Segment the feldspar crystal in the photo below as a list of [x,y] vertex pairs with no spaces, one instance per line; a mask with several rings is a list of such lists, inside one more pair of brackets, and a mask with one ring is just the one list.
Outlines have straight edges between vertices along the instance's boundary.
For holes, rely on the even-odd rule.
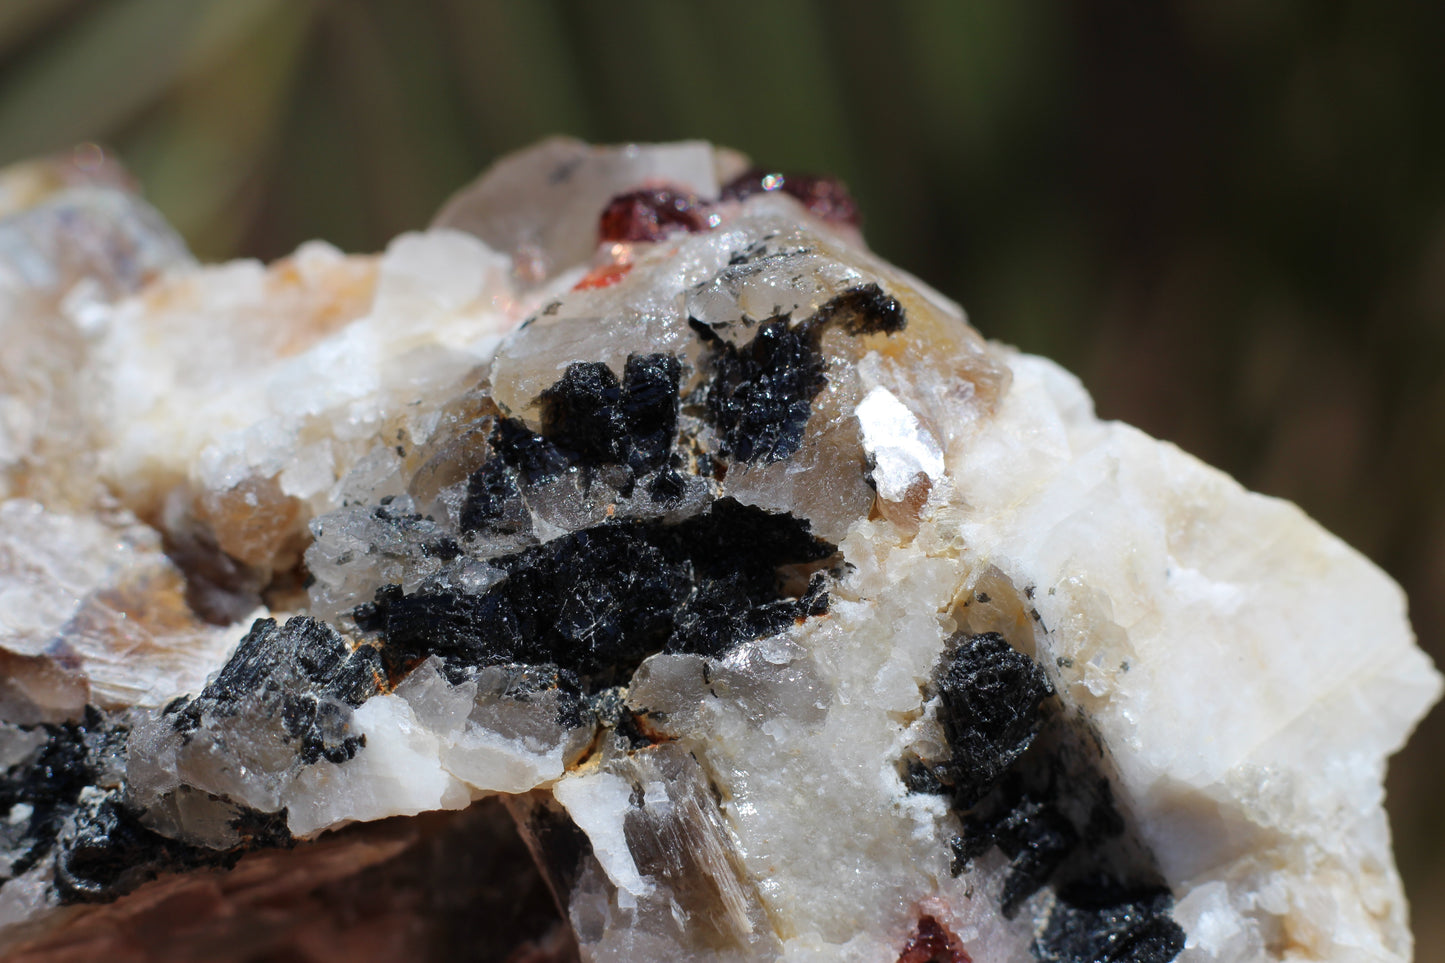
[[1049,362],[982,339],[948,300],[866,250],[852,202],[836,182],[761,171],[703,143],[601,149],[557,139],[506,159],[449,203],[429,230],[398,237],[381,256],[348,256],[318,242],[275,264],[200,265],[109,164],[27,166],[0,183],[0,940],[8,959],[33,960],[292,959],[1054,961],[1408,960],[1412,946],[1382,803],[1383,764],[1440,691],[1439,676],[1414,644],[1396,584],[1289,504],[1253,494],[1173,447],[1094,416],[1079,382]]

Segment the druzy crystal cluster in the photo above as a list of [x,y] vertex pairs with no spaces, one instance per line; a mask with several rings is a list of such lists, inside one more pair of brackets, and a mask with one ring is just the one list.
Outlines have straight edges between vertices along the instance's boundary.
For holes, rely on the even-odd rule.
[[950,301],[867,251],[854,204],[837,181],[755,169],[741,156],[700,143],[602,148],[557,139],[505,159],[446,205],[432,225],[366,257],[311,242],[280,263],[201,265],[115,168],[93,154],[0,173],[0,948],[13,960],[144,960],[1047,961],[1408,960],[1412,944],[1382,805],[1383,764],[1439,692],[1439,677],[1414,643],[1395,583],[1288,503],[1253,494],[1173,447],[1096,417],[1079,382],[1051,363],[984,340]]

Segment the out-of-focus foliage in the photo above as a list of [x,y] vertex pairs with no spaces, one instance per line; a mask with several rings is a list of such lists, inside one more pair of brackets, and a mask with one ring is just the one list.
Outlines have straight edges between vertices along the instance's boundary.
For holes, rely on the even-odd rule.
[[[1077,0],[688,2],[558,2],[554,0],[5,0],[0,3],[0,162],[98,139],[113,146],[203,257],[275,256],[316,235],[350,249],[376,249],[396,232],[424,224],[439,201],[501,153],[556,131],[604,141],[705,137],[743,149],[768,166],[837,172],[855,187],[874,247],[964,303],[985,334],[1055,357],[1083,375],[1104,414],[1127,419],[1228,469],[1248,485],[1293,499],[1390,570],[1410,591],[1418,631],[1439,661],[1445,654],[1445,63],[1445,5],[1401,0]],[[1416,903],[1421,961],[1445,960],[1445,773],[1434,762],[1445,749],[1445,721],[1436,714],[1395,766],[1389,790],[1401,864]]]

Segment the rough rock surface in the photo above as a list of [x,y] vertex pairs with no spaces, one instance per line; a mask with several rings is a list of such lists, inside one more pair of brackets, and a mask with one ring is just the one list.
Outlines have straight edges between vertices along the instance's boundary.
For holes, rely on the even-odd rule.
[[1414,645],[1397,585],[1289,504],[1254,494],[1173,447],[1096,417],[1079,382],[1049,362],[982,340],[950,301],[867,252],[851,200],[835,181],[766,172],[702,143],[602,149],[555,139],[506,160],[447,204],[433,226],[362,258],[313,242],[280,263],[201,266],[110,165],[28,167],[0,176],[0,845],[0,946],[10,959],[431,959],[1057,961],[1409,960],[1412,942],[1381,800],[1384,763],[1441,690],[1438,674]]

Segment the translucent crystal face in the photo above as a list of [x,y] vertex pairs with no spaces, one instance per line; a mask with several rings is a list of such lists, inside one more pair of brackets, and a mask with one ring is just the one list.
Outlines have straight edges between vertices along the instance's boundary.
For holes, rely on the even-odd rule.
[[[217,922],[295,880],[347,876],[432,894],[399,852],[481,860],[458,826],[500,854],[500,798],[537,866],[499,870],[528,893],[549,887],[566,920],[548,951],[596,960],[1228,960],[1366,946],[1397,959],[1407,941],[1397,883],[1377,844],[1376,762],[1436,692],[1387,579],[1289,508],[1248,494],[1175,450],[1094,419],[1080,387],[1057,368],[981,340],[955,306],[865,250],[851,200],[835,181],[760,171],[703,143],[607,149],[554,140],[508,160],[450,202],[431,231],[401,238],[380,258],[348,258],[316,245],[275,267],[192,268],[107,194],[94,215],[171,267],[148,285],[117,268],[86,301],[87,335],[58,340],[44,322],[62,301],[53,270],[14,286],[33,345],[61,344],[87,376],[56,408],[81,459],[65,472],[35,443],[4,465],[0,527],[0,856],[0,940],[43,948],[112,934],[148,902],[238,883],[213,905]],[[1323,777],[1299,766],[1318,715],[1364,721]],[[1364,612],[1379,641],[1369,654],[1352,643]],[[422,841],[396,842],[393,816],[410,817]],[[416,814],[468,809],[448,830]],[[1311,907],[1337,907],[1327,927]]]

